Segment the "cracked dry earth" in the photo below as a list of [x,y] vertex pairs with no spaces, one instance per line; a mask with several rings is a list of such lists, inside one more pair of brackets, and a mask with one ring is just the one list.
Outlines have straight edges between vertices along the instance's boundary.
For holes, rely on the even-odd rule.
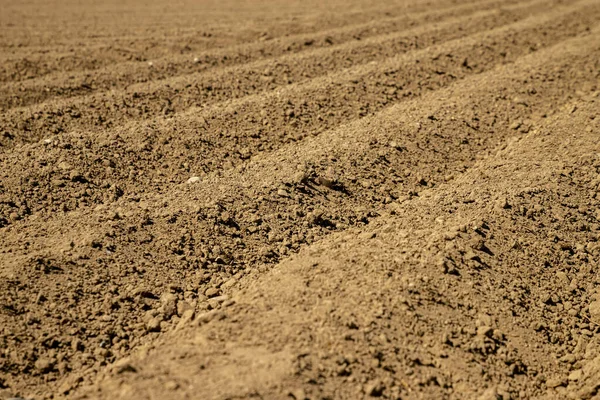
[[600,399],[600,1],[374,0],[152,1],[37,1],[3,3],[0,20],[0,399],[45,399],[479,399]]

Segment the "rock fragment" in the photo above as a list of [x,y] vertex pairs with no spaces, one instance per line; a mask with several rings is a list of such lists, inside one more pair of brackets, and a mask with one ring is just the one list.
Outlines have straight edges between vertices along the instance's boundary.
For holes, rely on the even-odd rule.
[[220,295],[220,290],[215,287],[211,287],[206,290],[205,295],[209,298],[211,298],[216,297]]
[[149,332],[159,332],[161,329],[161,324],[162,320],[158,317],[154,317],[149,320],[146,324],[146,330]]
[[48,358],[40,358],[34,364],[36,369],[41,373],[47,373],[51,371],[54,367],[54,361]]
[[546,381],[546,386],[549,388],[555,388],[561,386],[565,386],[566,384],[566,380],[562,378],[551,378]]
[[379,380],[375,380],[368,383],[365,387],[365,392],[368,396],[375,397],[379,397],[383,394],[384,388],[383,383]]
[[589,304],[589,310],[591,321],[597,324],[600,324],[600,300],[596,300]]

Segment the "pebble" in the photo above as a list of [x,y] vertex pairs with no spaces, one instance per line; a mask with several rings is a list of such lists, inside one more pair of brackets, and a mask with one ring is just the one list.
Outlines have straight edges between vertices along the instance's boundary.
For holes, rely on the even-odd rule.
[[359,237],[363,240],[368,240],[372,239],[376,237],[376,233],[372,232],[364,232],[359,235]]
[[578,381],[582,378],[583,374],[583,372],[580,368],[579,370],[572,371],[569,375],[568,378],[569,381]]
[[306,400],[307,398],[306,392],[302,389],[297,389],[289,392],[288,395],[294,399],[295,400]]
[[546,386],[549,388],[555,388],[560,386],[564,386],[566,385],[566,381],[562,378],[551,378],[546,381]]
[[199,325],[207,323],[213,320],[219,320],[225,318],[225,314],[218,310],[212,310],[197,316],[196,321],[197,325]]
[[229,288],[233,287],[237,282],[237,280],[236,278],[232,278],[230,279],[221,285],[221,287],[226,289]]
[[575,363],[576,359],[576,356],[573,354],[567,354],[559,359],[559,361],[571,364]]
[[289,197],[289,193],[284,189],[279,189],[277,192],[278,195],[282,197]]
[[306,172],[301,171],[294,174],[293,179],[293,183],[298,184],[305,184],[308,182],[309,176]]
[[162,312],[166,318],[169,318],[176,314],[177,308],[177,296],[171,293],[167,292],[162,295],[160,299],[162,306],[160,307]]
[[216,296],[211,298],[211,300],[218,303],[222,303],[228,300],[229,300],[229,296],[225,295],[219,295],[221,296]]
[[132,373],[138,372],[137,371],[137,370],[131,363],[129,358],[124,358],[114,363],[112,367],[117,374]]
[[71,347],[73,351],[79,351],[83,350],[83,345],[80,339],[74,338],[71,343]]
[[375,380],[366,385],[365,390],[365,391],[368,396],[375,397],[379,397],[383,394],[384,388],[383,384],[379,380]]
[[320,176],[317,178],[317,182],[318,184],[328,188],[333,188],[335,185],[335,181],[324,176]]
[[496,400],[499,398],[498,393],[498,391],[496,387],[490,387],[481,394],[477,399],[480,400]]
[[200,181],[201,179],[201,178],[197,176],[193,176],[188,179],[186,183],[190,184],[192,183],[196,183]]
[[515,130],[519,129],[522,125],[522,122],[520,121],[516,121],[510,125],[510,129]]
[[39,358],[35,363],[35,368],[41,372],[42,373],[46,373],[50,371],[51,371],[54,366],[54,364],[52,360],[47,358]]
[[84,180],[84,178],[81,173],[77,170],[72,170],[69,175],[69,179],[74,182],[83,182]]
[[193,306],[189,304],[190,303],[183,301],[181,301],[177,303],[177,315],[180,317],[182,317],[185,312],[189,310],[193,310]]
[[493,332],[493,329],[489,326],[485,326],[485,325],[477,328],[477,335],[481,337],[491,336]]
[[181,316],[181,318],[178,323],[175,329],[175,330],[179,330],[190,323],[193,319],[195,314],[195,310],[193,309],[187,309]]
[[214,287],[210,287],[212,288],[208,288],[205,292],[205,294],[208,298],[212,298],[217,296],[220,294],[220,290]]
[[565,286],[569,284],[570,282],[565,272],[562,271],[558,271],[556,274],[556,278]]
[[498,210],[502,210],[507,209],[511,207],[508,201],[505,197],[502,197],[496,200],[495,205]]
[[600,301],[597,300],[590,303],[589,307],[589,311],[591,319],[591,321],[597,324],[600,324]]
[[152,332],[159,332],[161,329],[161,325],[160,325],[162,321],[159,317],[155,317],[153,318],[152,318],[147,322],[146,327],[147,331]]
[[164,387],[168,390],[175,390],[179,388],[179,384],[177,382],[173,381],[169,381],[165,383]]

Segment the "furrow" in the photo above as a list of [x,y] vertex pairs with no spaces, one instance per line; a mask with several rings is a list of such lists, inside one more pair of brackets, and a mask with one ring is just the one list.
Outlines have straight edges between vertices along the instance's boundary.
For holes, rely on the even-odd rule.
[[[53,73],[59,73],[42,80],[39,85],[51,86],[58,79],[66,87],[74,86],[72,81],[63,82],[66,71],[75,79],[88,80],[91,73],[104,72],[106,80],[93,79],[95,87],[108,86],[121,82],[125,84],[160,76],[196,71],[201,67],[190,62],[196,56],[200,56],[203,63],[229,64],[237,58],[225,52],[229,57],[222,59],[222,51],[211,57],[211,53],[202,54],[211,49],[238,45],[241,52],[245,46],[252,45],[257,41],[275,41],[279,52],[289,51],[287,47],[300,47],[296,41],[303,43],[309,40],[315,41],[317,45],[326,38],[338,43],[345,38],[361,34],[368,37],[370,29],[385,28],[418,16],[430,14],[434,17],[441,13],[453,13],[454,11],[440,11],[448,8],[466,11],[474,6],[472,1],[458,7],[451,2],[439,0],[433,13],[430,6],[404,4],[400,7],[377,7],[359,11],[347,11],[324,16],[320,11],[311,16],[303,15],[303,20],[277,22],[277,10],[271,21],[261,14],[262,21],[254,21],[236,26],[233,32],[230,25],[224,25],[229,31],[224,31],[223,25],[202,24],[202,29],[185,27],[175,30],[170,22],[167,26],[168,30],[160,40],[155,40],[148,27],[139,34],[130,36],[113,32],[108,36],[89,38],[83,48],[81,43],[62,43],[52,46],[46,45],[9,48],[0,61],[0,82],[27,81],[34,78],[40,78]],[[144,61],[152,59],[155,63],[154,68],[135,68],[140,66],[133,61]],[[255,47],[271,49],[272,43],[259,44]],[[478,2],[475,6],[486,7],[486,3]],[[400,17],[389,17],[393,15],[411,13]],[[119,70],[112,69],[120,63]]]
[[[484,11],[479,19],[467,17],[443,23],[438,27],[423,26],[409,32],[381,36],[332,48],[326,48],[240,66],[188,77],[175,78],[168,81],[135,86],[123,91],[116,91],[32,107],[11,110],[0,117],[0,123],[6,130],[0,143],[9,148],[16,143],[33,141],[62,132],[80,129],[91,131],[113,128],[129,120],[141,120],[155,114],[169,115],[193,106],[201,107],[270,90],[293,83],[300,83],[347,66],[381,60],[394,55],[427,47],[438,42],[444,36],[444,41],[463,37],[471,33],[494,28],[521,18],[522,10],[518,9],[511,12],[497,13]],[[580,8],[577,15],[581,22],[570,20],[570,24],[582,27],[586,21],[592,21],[596,8],[590,8],[590,12],[585,13],[586,8]],[[529,17],[529,24],[541,24],[547,18]],[[564,18],[572,17],[574,13],[568,13]]]
[[[27,375],[36,359],[60,355],[62,363],[79,374],[67,391],[94,377],[103,365],[130,353],[131,349],[152,341],[157,333],[148,333],[148,321],[158,316],[156,299],[165,291],[171,291],[200,310],[220,307],[218,301],[209,301],[204,293],[209,287],[223,290],[258,265],[269,264],[334,231],[363,226],[383,210],[453,178],[472,166],[476,159],[519,132],[535,129],[541,118],[553,112],[576,96],[597,96],[600,36],[597,28],[592,32],[518,59],[514,64],[505,65],[395,106],[369,117],[259,156],[237,168],[208,174],[197,183],[177,185],[162,183],[155,185],[141,184],[146,191],[113,194],[120,199],[106,205],[63,213],[41,214],[0,230],[2,249],[12,249],[10,253],[0,250],[2,295],[7,295],[13,315],[4,318],[3,341],[19,355],[20,343],[36,343],[36,355],[12,359],[5,383],[15,388],[51,382],[46,378]],[[76,145],[83,151],[86,144],[64,141],[51,148],[30,147],[28,156],[46,162],[52,157],[69,156]],[[85,349],[92,346],[92,340],[103,340],[105,351],[92,354],[81,352],[71,344],[75,335]],[[43,321],[25,322],[33,309],[45,307]],[[86,198],[86,176],[73,174],[73,182],[81,185],[82,198]],[[72,283],[68,291],[54,283],[57,273]],[[174,321],[166,317],[158,329],[167,330]],[[50,306],[56,302],[72,305],[67,311]],[[97,323],[90,327],[86,320],[91,309]],[[47,335],[36,335],[36,324],[42,324]],[[39,287],[46,288],[40,301]],[[68,322],[69,332],[62,330]]]
[[[143,124],[131,124],[105,132],[78,131],[58,136],[48,142],[17,148],[0,159],[4,172],[0,186],[3,190],[5,206],[0,213],[4,225],[44,210],[48,212],[67,211],[109,202],[120,197],[119,193],[137,193],[141,190],[160,190],[174,182],[183,182],[193,175],[202,177],[215,171],[242,166],[255,156],[278,149],[287,143],[298,142],[344,123],[376,113],[393,104],[415,98],[469,76],[491,69],[499,63],[510,62],[531,51],[533,46],[547,46],[586,30],[583,14],[594,20],[595,14],[584,7],[581,11],[562,16],[560,9],[542,18],[535,17],[492,31],[449,42],[420,51],[394,57],[379,63],[362,65],[310,81],[304,85],[291,85],[282,90],[218,104],[204,110],[192,110],[172,118],[158,118]],[[86,180],[85,188],[77,198],[64,202],[64,195],[81,186],[78,180]],[[48,149],[49,155],[42,160],[21,155],[42,148]],[[561,26],[560,30],[550,30],[554,26]]]
[[[294,397],[352,399],[370,395],[369,387],[348,383],[378,380],[382,398],[460,399],[465,398],[504,398],[587,398],[598,389],[600,355],[597,348],[599,328],[593,322],[598,267],[600,216],[593,212],[600,204],[596,195],[599,180],[598,99],[578,100],[541,123],[539,129],[501,144],[493,156],[484,158],[454,182],[431,189],[371,222],[368,227],[333,235],[275,266],[272,271],[252,273],[221,291],[233,300],[212,311],[197,310],[197,318],[178,323],[179,329],[162,335],[150,351],[136,352],[125,362],[103,369],[99,384],[82,391],[92,398],[170,397],[173,390],[158,380],[165,376],[179,386],[176,395],[209,399],[242,398],[258,392],[265,399],[276,399],[293,392]],[[118,368],[125,364],[136,373],[120,374]],[[555,361],[578,358],[577,364]]]

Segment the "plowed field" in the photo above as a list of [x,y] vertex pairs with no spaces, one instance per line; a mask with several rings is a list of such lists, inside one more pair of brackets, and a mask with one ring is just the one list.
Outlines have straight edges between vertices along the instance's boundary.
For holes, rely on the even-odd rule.
[[41,1],[3,2],[0,6],[0,399],[313,399],[600,399],[600,0],[522,0],[331,0],[178,0]]

